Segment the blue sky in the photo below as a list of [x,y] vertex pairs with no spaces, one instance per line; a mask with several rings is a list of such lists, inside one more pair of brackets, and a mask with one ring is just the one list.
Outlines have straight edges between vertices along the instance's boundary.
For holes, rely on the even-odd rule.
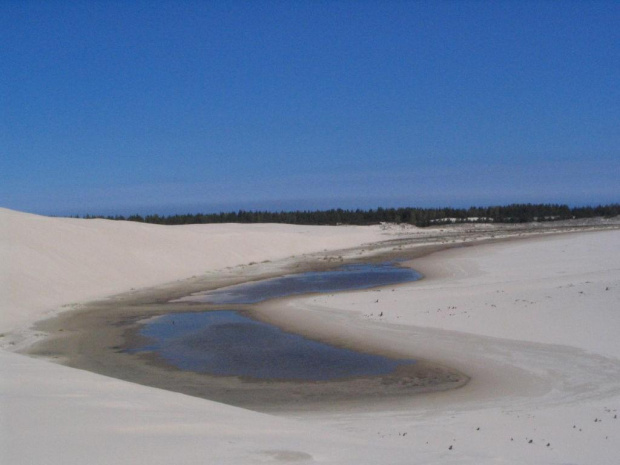
[[580,205],[620,202],[620,2],[501,2],[289,1],[267,2],[145,1],[0,1],[0,206],[45,214],[175,213],[245,209],[367,208],[381,206],[462,206],[530,202],[556,202]]

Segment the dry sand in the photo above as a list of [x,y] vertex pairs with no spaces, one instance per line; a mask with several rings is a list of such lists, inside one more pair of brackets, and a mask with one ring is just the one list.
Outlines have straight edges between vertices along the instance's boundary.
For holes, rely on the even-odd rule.
[[[620,454],[620,427],[616,410],[620,408],[620,311],[620,232],[616,230],[554,235],[484,244],[491,236],[521,237],[538,232],[541,225],[499,228],[490,225],[427,229],[391,227],[347,228],[228,225],[177,227],[45,218],[0,209],[2,268],[2,316],[0,404],[0,462],[21,464],[122,463],[431,463],[616,463]],[[74,308],[86,315],[91,307],[79,303],[129,290],[125,296],[99,301],[102,306],[141,295],[169,297],[172,289],[198,287],[208,271],[213,286],[278,273],[313,260],[328,264],[378,253],[417,254],[422,244],[438,247],[474,243],[479,245],[438,252],[415,260],[412,265],[426,275],[424,281],[382,289],[288,299],[260,306],[260,316],[286,327],[350,345],[361,344],[380,352],[409,353],[469,375],[472,381],[460,389],[393,398],[391,402],[374,402],[267,415],[173,392],[140,385],[7,352],[46,338],[39,330],[28,329],[36,321]],[[564,231],[615,227],[609,224],[578,225],[554,225]],[[161,283],[193,276],[197,278],[164,287]],[[158,286],[148,291],[130,289]]]

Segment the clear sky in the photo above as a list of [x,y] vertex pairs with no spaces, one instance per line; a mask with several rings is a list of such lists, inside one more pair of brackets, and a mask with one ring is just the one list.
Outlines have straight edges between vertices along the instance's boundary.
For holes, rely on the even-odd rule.
[[620,202],[620,2],[582,1],[397,2],[393,1],[54,1],[0,0],[0,206],[45,214],[188,213],[243,209],[367,208],[381,206],[469,206],[518,202],[588,204]]

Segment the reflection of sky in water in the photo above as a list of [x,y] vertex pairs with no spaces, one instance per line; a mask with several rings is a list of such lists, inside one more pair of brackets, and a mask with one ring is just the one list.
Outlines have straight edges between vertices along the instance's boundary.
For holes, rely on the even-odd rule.
[[192,300],[216,304],[247,304],[256,303],[268,299],[307,293],[321,292],[325,293],[349,290],[356,290],[414,281],[420,279],[421,275],[414,270],[397,266],[392,262],[377,264],[365,264],[347,265],[334,270],[296,274],[232,286],[203,294],[192,298]]
[[414,360],[396,360],[335,347],[285,332],[274,326],[253,320],[233,311],[214,311],[165,315],[146,324],[140,334],[150,339],[150,344],[130,352],[154,351],[169,363],[181,369],[218,375],[241,376],[259,379],[306,380],[322,381],[350,377],[388,374],[401,365],[414,363]]
[[[253,320],[233,311],[215,311],[171,314],[156,319],[146,324],[140,333],[150,340],[149,344],[131,352],[153,351],[169,363],[180,369],[218,375],[241,376],[259,379],[306,380],[321,381],[359,376],[372,376],[388,374],[401,365],[414,363],[413,360],[396,360],[335,347],[285,332],[274,326]],[[368,288],[420,280],[420,274],[410,268],[402,268],[391,263],[347,265],[335,270],[303,273],[237,285],[207,293],[199,297],[201,301],[218,304],[243,304],[254,303],[273,298],[315,292],[333,292]]]

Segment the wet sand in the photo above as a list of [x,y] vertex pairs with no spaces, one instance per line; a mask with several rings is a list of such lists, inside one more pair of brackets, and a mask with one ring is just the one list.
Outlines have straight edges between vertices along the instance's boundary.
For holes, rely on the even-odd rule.
[[[415,259],[451,248],[539,235],[539,231],[515,233],[513,229],[504,234],[476,231],[471,235],[461,234],[454,243],[442,236],[388,241],[360,248],[305,256],[276,263],[260,264],[233,272],[216,273],[155,288],[139,290],[84,305],[80,310],[64,313],[55,318],[37,323],[36,330],[48,333],[49,337],[27,349],[28,354],[55,360],[66,365],[125,380],[264,412],[291,412],[333,410],[336,404],[339,410],[383,408],[418,394],[454,389],[466,385],[470,379],[468,374],[441,357],[425,357],[411,351],[410,345],[384,344],[392,329],[372,324],[372,331],[347,331],[347,320],[335,318],[326,323],[316,316],[282,312],[282,307],[299,296],[273,300],[255,305],[212,305],[199,303],[170,301],[198,292],[285,274],[328,269],[350,263],[402,259],[415,268]],[[320,382],[258,381],[226,376],[214,376],[178,370],[153,354],[129,354],[124,351],[144,343],[139,334],[142,321],[156,316],[177,312],[218,310],[227,308],[241,311],[249,316],[310,338],[341,347],[372,354],[417,359],[416,365],[400,368],[389,375]],[[416,337],[416,331],[403,328],[399,337]],[[546,234],[562,231],[545,229]],[[392,285],[382,290],[388,290],[398,286]]]
[[[375,403],[418,393],[455,388],[466,384],[469,377],[457,371],[416,357],[410,353],[394,353],[366,341],[355,341],[323,335],[314,331],[306,331],[304,336],[340,347],[377,355],[416,358],[415,365],[401,367],[391,374],[381,376],[359,377],[328,381],[302,381],[254,380],[231,376],[216,376],[179,370],[152,353],[131,354],[124,352],[145,342],[139,333],[142,321],[157,316],[177,312],[235,309],[250,317],[265,321],[269,319],[266,309],[277,298],[259,305],[213,305],[188,302],[169,302],[199,291],[209,290],[252,280],[263,279],[293,272],[330,269],[341,265],[340,261],[325,260],[322,256],[281,264],[279,270],[253,274],[252,279],[226,276],[202,278],[117,296],[103,301],[89,303],[81,310],[62,314],[55,318],[38,323],[35,329],[49,333],[49,337],[29,348],[27,352],[31,355],[52,359],[68,366],[134,382],[264,412],[316,410],[323,407],[329,408],[337,403],[341,408],[354,407],[370,401]],[[405,253],[399,251],[398,257],[411,259],[446,247],[428,246]],[[394,252],[383,252],[361,261],[379,261],[394,257]]]

